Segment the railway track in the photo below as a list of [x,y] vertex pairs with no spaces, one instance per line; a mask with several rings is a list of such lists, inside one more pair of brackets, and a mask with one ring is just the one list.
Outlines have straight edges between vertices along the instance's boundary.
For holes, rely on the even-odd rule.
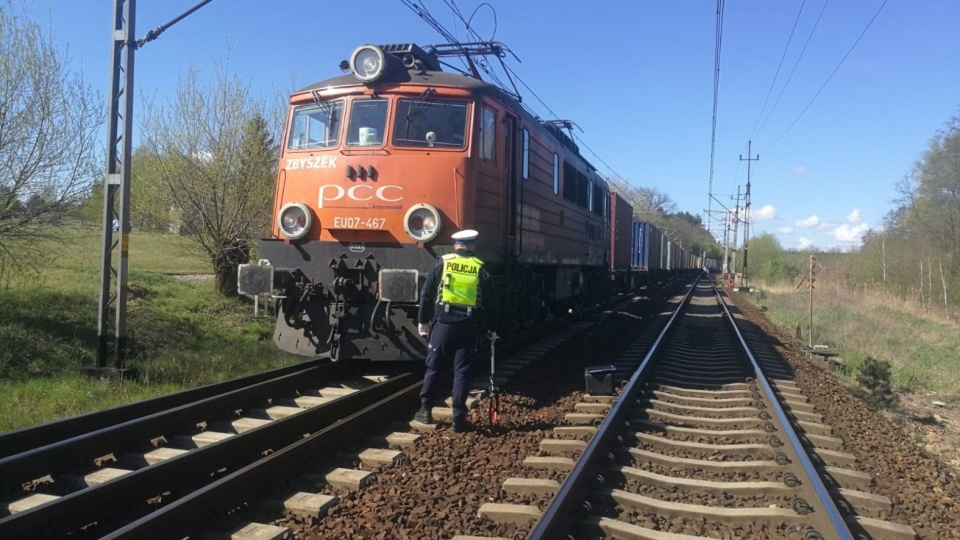
[[[640,317],[621,312],[619,326],[596,335],[602,317],[584,318],[498,359],[499,383],[518,392],[506,414],[521,423],[494,429],[482,425],[479,433],[449,436],[444,427],[409,422],[418,401],[420,373],[401,372],[366,379],[343,364],[308,364],[194,398],[176,406],[1,458],[0,464],[7,507],[38,494],[57,497],[37,506],[0,517],[1,538],[288,538],[457,538],[552,538],[637,538],[668,540],[701,537],[738,538],[914,538],[911,528],[884,520],[891,501],[869,493],[871,476],[853,470],[856,457],[844,453],[821,418],[790,381],[790,371],[765,351],[746,352],[711,287],[693,286],[681,309],[644,314],[643,333],[614,342],[602,336],[635,334]],[[617,379],[629,383],[613,396],[575,395],[558,403],[563,425],[519,418],[537,384],[549,385],[558,358],[589,354],[598,345],[612,346]],[[351,384],[355,391],[333,399],[283,401],[305,396],[324,398],[322,389]],[[266,410],[296,406],[290,415],[272,421]],[[127,470],[100,481],[90,474],[122,467]],[[250,425],[242,417],[256,407],[261,423]],[[431,471],[448,470],[452,462],[459,481]],[[519,453],[509,447],[521,439],[529,450]],[[147,459],[147,453],[172,450],[172,455]],[[437,407],[434,417],[443,418],[450,410]]]
[[88,528],[99,538],[115,523],[152,511],[164,498],[188,492],[294,444],[307,434],[321,431],[417,382],[419,374],[409,373],[364,377],[344,364],[314,362],[147,402],[57,423],[65,436],[57,439],[54,431],[44,426],[8,436],[6,448],[32,447],[0,459],[5,516],[0,517],[0,538],[55,538]]
[[[372,480],[376,468],[393,465],[403,458],[402,448],[417,443],[418,431],[438,428],[408,422],[419,401],[422,370],[405,371],[380,363],[380,375],[365,374],[357,364],[316,361],[9,433],[0,437],[0,538],[161,538],[186,536],[208,527],[210,515],[226,514],[252,503],[279,511],[319,516],[337,503],[337,496],[278,489],[289,478],[348,491],[361,489]],[[537,335],[553,332],[501,363],[497,378],[501,384],[515,372],[593,323],[567,320],[539,329]],[[275,531],[269,524],[247,523],[245,531]],[[450,407],[436,407],[434,413],[441,420],[450,416]],[[486,386],[486,373],[479,374],[474,387]]]
[[620,538],[666,540],[704,537],[836,539],[845,538],[915,538],[911,527],[868,517],[871,511],[881,514],[891,501],[869,493],[870,476],[848,468],[856,457],[830,448],[839,442],[779,366],[758,362],[737,329],[719,294],[708,284],[693,286],[684,305],[672,316],[641,361],[628,351],[623,362],[636,367],[618,398],[596,396],[578,405],[567,421],[572,425],[555,430],[555,438],[542,441],[542,456],[527,458],[530,465],[547,471],[548,478],[510,479],[503,488],[522,495],[529,504],[487,505],[479,510],[493,519],[534,524],[527,537],[524,529],[513,538],[547,539],[566,538]]

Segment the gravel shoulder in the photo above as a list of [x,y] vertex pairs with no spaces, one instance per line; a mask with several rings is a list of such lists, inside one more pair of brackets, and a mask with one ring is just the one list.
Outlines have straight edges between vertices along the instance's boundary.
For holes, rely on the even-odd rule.
[[847,445],[849,452],[859,457],[863,470],[875,476],[876,485],[872,491],[886,496],[894,502],[894,509],[889,519],[911,524],[920,537],[926,539],[960,538],[960,486],[957,469],[931,450],[928,446],[914,437],[915,424],[910,415],[897,415],[875,411],[850,393],[833,375],[807,360],[801,348],[782,328],[768,320],[764,313],[734,292],[728,292],[728,296],[748,319],[766,332],[773,347],[793,369],[796,382]]

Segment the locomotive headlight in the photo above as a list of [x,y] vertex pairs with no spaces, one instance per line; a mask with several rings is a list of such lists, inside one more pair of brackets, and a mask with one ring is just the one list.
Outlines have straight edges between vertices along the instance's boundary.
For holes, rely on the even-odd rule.
[[427,242],[435,238],[439,233],[441,226],[441,221],[439,213],[432,205],[421,203],[411,207],[407,212],[404,221],[404,228],[410,238],[417,242]]
[[372,82],[379,78],[384,71],[385,65],[385,60],[383,51],[379,47],[372,45],[364,45],[359,47],[353,52],[350,62],[350,66],[357,78],[363,82]]
[[312,216],[309,210],[304,204],[297,202],[291,202],[284,205],[278,213],[278,221],[280,231],[291,240],[299,239],[305,235],[311,226],[312,220]]

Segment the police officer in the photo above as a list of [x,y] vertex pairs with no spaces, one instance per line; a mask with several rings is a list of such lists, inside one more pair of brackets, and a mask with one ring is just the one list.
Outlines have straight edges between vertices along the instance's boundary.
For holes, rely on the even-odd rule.
[[[435,265],[427,276],[420,294],[418,329],[422,336],[429,336],[423,387],[420,395],[421,407],[414,417],[417,422],[432,424],[431,407],[438,391],[437,374],[452,357],[454,369],[452,396],[453,408],[452,431],[457,432],[469,431],[472,427],[467,419],[466,398],[468,393],[473,359],[477,344],[481,325],[485,323],[493,330],[498,326],[498,301],[493,280],[473,251],[478,232],[474,230],[463,230],[452,235],[455,252],[438,258]],[[495,332],[489,331],[488,337],[495,339]],[[430,326],[433,321],[432,333]]]

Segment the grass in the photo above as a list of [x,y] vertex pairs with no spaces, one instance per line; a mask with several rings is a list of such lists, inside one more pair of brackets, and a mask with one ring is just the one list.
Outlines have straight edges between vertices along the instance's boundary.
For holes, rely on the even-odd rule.
[[212,281],[180,281],[173,276],[209,272],[209,263],[190,255],[187,240],[173,235],[134,233],[130,239],[127,314],[128,339],[132,346],[127,365],[139,369],[139,381],[120,383],[82,379],[78,374],[79,366],[95,364],[99,284],[100,235],[96,231],[64,230],[62,243],[50,241],[42,251],[58,255],[40,265],[43,269],[8,281],[0,294],[0,432],[49,421],[298,362],[304,359],[279,352],[272,343],[272,318],[254,318],[252,303],[246,299],[224,299],[215,294]]
[[[844,381],[855,386],[860,367],[868,356],[891,362],[893,385],[899,390],[927,393],[937,399],[950,402],[957,401],[960,389],[960,326],[940,312],[928,312],[876,290],[860,290],[820,280],[814,295],[814,344],[824,344],[839,351],[848,369]],[[766,306],[771,320],[793,329],[797,321],[801,321],[803,332],[802,344],[808,344],[809,295],[805,290],[797,291],[789,284],[764,284],[760,294],[751,299]]]

